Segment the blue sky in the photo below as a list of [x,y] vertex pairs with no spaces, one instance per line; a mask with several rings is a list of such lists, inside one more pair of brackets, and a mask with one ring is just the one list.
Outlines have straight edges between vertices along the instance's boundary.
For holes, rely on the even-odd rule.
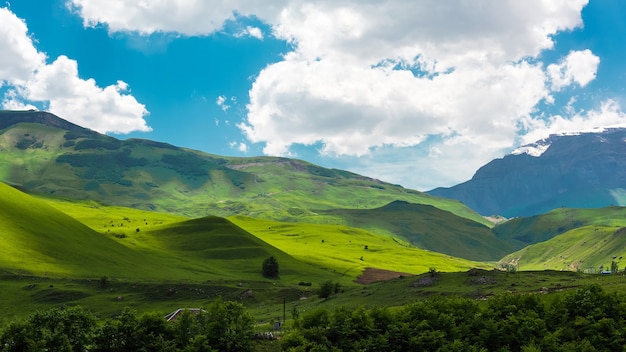
[[213,1],[186,0],[136,1],[110,0],[13,0],[0,7],[0,99],[3,109],[46,109],[74,123],[120,138],[146,138],[221,155],[239,156],[278,155],[302,159],[327,167],[341,168],[422,191],[467,181],[480,166],[519,147],[552,134],[612,126],[626,126],[626,115],[623,111],[626,76],[626,4],[619,0],[443,1],[329,1],[276,0],[268,4],[247,0]]

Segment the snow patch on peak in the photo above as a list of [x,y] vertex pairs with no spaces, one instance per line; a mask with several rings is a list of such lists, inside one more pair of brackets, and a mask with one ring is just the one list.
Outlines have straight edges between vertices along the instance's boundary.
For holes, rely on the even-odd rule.
[[535,143],[526,145],[519,147],[511,152],[512,156],[513,155],[527,154],[534,157],[539,157],[552,145],[548,141],[544,139]]

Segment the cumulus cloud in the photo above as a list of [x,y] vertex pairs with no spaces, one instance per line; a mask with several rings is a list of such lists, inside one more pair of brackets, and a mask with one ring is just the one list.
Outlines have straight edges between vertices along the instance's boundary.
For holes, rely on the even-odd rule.
[[546,68],[551,82],[552,89],[557,91],[575,82],[581,87],[583,87],[596,78],[597,69],[600,62],[600,58],[587,49],[580,51],[572,51],[563,60],[556,64],[551,64]]
[[144,118],[148,113],[144,105],[139,103],[129,92],[128,84],[122,81],[103,88],[99,87],[94,79],[81,79],[79,75],[77,62],[65,56],[60,56],[50,64],[47,64],[45,55],[37,50],[28,34],[27,24],[6,8],[0,8],[0,46],[4,51],[0,58],[0,82],[10,87],[1,103],[4,109],[34,108],[34,102],[43,103],[49,111],[77,124],[104,133],[109,132],[126,133],[134,131],[150,131]]
[[522,144],[528,144],[547,137],[551,134],[596,131],[606,128],[615,127],[626,127],[626,115],[617,101],[610,99],[603,101],[599,108],[587,111],[572,112],[566,116],[556,115],[552,116],[545,120],[532,120],[528,121],[530,132],[524,135],[522,139]]
[[[582,25],[581,10],[587,1],[569,2],[532,1],[532,4],[506,1],[470,3],[461,1],[394,2],[363,3],[349,2],[321,2],[295,4],[282,11],[274,27],[275,35],[294,43],[295,49],[280,62],[267,66],[257,77],[250,91],[247,120],[239,125],[251,142],[264,142],[266,154],[290,155],[290,147],[296,144],[311,145],[322,142],[321,152],[332,155],[369,156],[369,165],[381,164],[379,150],[395,147],[398,154],[405,153],[414,146],[423,145],[430,135],[438,137],[429,154],[415,153],[414,158],[400,161],[406,170],[403,174],[390,165],[378,165],[367,170],[368,176],[389,170],[389,180],[418,175],[407,165],[418,164],[423,174],[437,175],[445,171],[450,172],[435,179],[467,180],[476,168],[514,146],[518,139],[520,121],[530,121],[538,103],[554,101],[548,81],[551,77],[537,59],[541,51],[553,48],[552,36],[559,31],[570,30]],[[582,87],[595,77],[597,57],[587,50],[573,53],[563,60],[566,80],[558,88],[575,82]],[[428,182],[413,180],[407,184],[426,186]]]
[[[151,34],[157,32],[173,32],[185,35],[205,35],[219,31],[227,20],[234,20],[236,16],[250,16],[254,15],[260,18],[273,17],[279,13],[287,0],[274,0],[270,2],[262,2],[251,0],[171,0],[149,1],[103,0],[68,0],[67,4],[68,8],[83,17],[83,24],[89,27],[103,24],[107,26],[111,32],[130,31],[145,34]],[[258,33],[256,29],[251,28],[253,33]]]
[[41,67],[22,89],[23,95],[27,100],[38,101],[48,101],[50,111],[62,117],[66,117],[73,122],[102,133],[110,132],[121,133],[127,133],[133,131],[151,131],[143,117],[148,113],[145,106],[139,103],[133,96],[128,94],[128,84],[122,81],[104,88],[99,87],[93,79],[82,80],[78,75],[77,62],[64,56],[60,56],[51,64]]
[[[274,1],[269,5],[247,0],[202,2],[198,0],[163,0],[147,6],[142,2],[131,4],[121,0],[71,0],[72,6],[83,18],[85,25],[105,24],[110,31],[173,32],[189,35],[206,35],[220,30],[224,24],[238,16],[254,16],[270,26],[274,37],[290,42],[294,49],[279,62],[268,65],[255,77],[250,90],[246,119],[237,125],[251,143],[265,143],[264,153],[276,155],[291,155],[293,145],[321,145],[320,153],[355,160],[354,167],[370,167],[368,175],[393,168],[380,160],[392,152],[410,154],[414,158],[402,160],[441,180],[461,181],[468,178],[477,167],[515,146],[520,140],[565,126],[567,121],[576,121],[576,116],[548,118],[534,116],[539,103],[555,103],[553,94],[570,85],[585,86],[595,78],[600,59],[589,50],[573,51],[555,64],[539,62],[542,51],[553,49],[555,34],[582,26],[581,12],[588,0],[476,1],[335,1]],[[415,170],[405,166],[406,173],[395,169],[385,174],[395,178],[415,176]],[[411,185],[425,185],[429,183],[414,180]],[[415,146],[426,146],[425,152],[418,152]],[[588,119],[602,121],[586,115]]]
[[11,89],[6,92],[4,97],[2,101],[2,108],[8,110],[39,110],[36,106],[26,103],[20,99],[19,94],[13,89]]
[[0,44],[2,48],[2,55],[0,55],[0,82],[23,82],[29,79],[34,71],[45,63],[45,55],[37,51],[33,44],[32,39],[28,36],[28,32],[26,23],[13,14],[8,8],[0,8]]

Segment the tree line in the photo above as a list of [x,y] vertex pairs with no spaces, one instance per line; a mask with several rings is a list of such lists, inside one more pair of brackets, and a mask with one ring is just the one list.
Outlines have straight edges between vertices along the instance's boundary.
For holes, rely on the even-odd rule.
[[[283,351],[535,351],[621,351],[626,345],[626,294],[606,293],[598,284],[555,295],[525,294],[508,294],[494,296],[483,302],[459,297],[435,297],[400,307],[349,308],[340,306],[332,311],[322,308],[300,315],[294,315],[293,323],[282,337],[280,344]],[[188,352],[211,351],[254,351],[254,319],[240,303],[217,299],[199,314],[184,313],[175,322],[167,322],[161,315],[153,313],[140,314],[126,308],[118,317],[102,319],[79,307],[57,308],[32,314],[28,319],[9,323],[0,330],[0,351],[184,351]]]
[[282,349],[286,351],[521,351],[525,352],[544,351],[622,351],[626,345],[626,295],[606,292],[598,285],[581,288],[561,295],[519,294],[509,294],[494,296],[483,302],[463,298],[437,297],[396,308],[362,308],[352,309],[341,307],[331,311],[321,308],[311,312],[297,319],[292,330],[285,335],[281,341]]
[[212,302],[208,307],[197,314],[183,313],[176,321],[168,322],[160,314],[152,313],[141,314],[126,308],[119,316],[109,319],[98,319],[90,312],[78,306],[52,309],[35,313],[25,320],[10,323],[2,329],[0,336],[0,351],[48,351],[67,352],[90,351],[108,352],[149,351],[173,351],[196,352],[225,351],[253,351],[254,323],[253,318],[240,303],[218,299]]

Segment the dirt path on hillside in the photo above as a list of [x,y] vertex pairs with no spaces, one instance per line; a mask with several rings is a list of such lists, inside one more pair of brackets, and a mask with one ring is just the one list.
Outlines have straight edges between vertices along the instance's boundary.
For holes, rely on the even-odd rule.
[[367,267],[369,268],[365,268],[361,275],[358,276],[355,281],[357,283],[366,285],[374,282],[385,281],[401,277],[408,277],[413,276],[413,274],[405,273],[373,268]]

